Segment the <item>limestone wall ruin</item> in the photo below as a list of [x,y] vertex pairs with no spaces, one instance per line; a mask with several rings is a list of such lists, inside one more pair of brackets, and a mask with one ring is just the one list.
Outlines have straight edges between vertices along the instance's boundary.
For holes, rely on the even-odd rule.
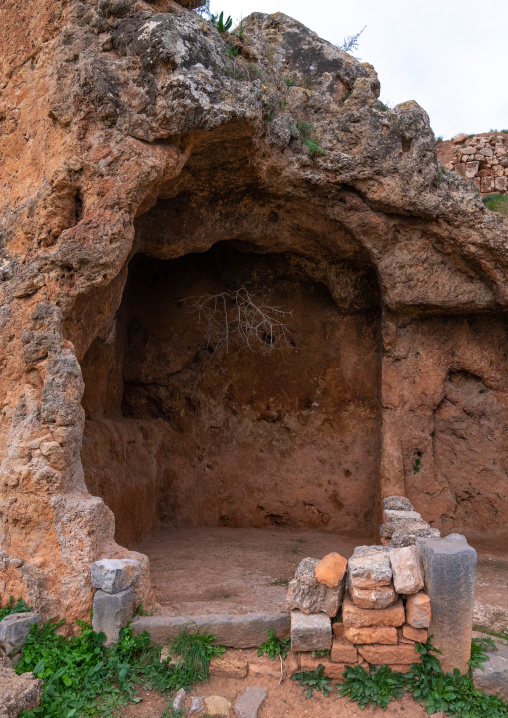
[[[135,540],[165,522],[301,526],[375,532],[380,497],[406,494],[427,522],[445,531],[506,531],[508,512],[506,432],[508,392],[506,310],[507,233],[505,219],[485,209],[476,183],[439,169],[434,138],[426,112],[412,100],[386,111],[376,72],[282,14],[254,14],[244,21],[244,36],[222,36],[195,13],[169,0],[146,3],[141,0],[38,0],[28,8],[7,1],[0,36],[1,104],[0,289],[0,601],[12,594],[25,597],[43,616],[87,617],[92,602],[90,564],[101,558],[137,558],[142,568],[135,601],[151,605],[148,560],[132,550]],[[195,293],[237,288],[240,281],[252,281],[260,299],[293,308],[292,346],[281,361],[277,344],[215,356],[204,350],[195,327],[172,301]],[[199,263],[199,282],[187,268]],[[228,258],[215,261],[222,246]]]
[[438,156],[448,168],[467,178],[476,180],[482,194],[498,193],[506,194],[508,187],[508,131],[499,132],[491,131],[492,132],[473,135],[459,134],[452,141],[438,142],[437,146]]

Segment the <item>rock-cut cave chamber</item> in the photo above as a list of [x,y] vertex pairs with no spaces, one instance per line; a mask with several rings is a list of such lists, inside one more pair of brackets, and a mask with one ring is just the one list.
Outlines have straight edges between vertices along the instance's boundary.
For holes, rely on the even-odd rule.
[[[168,259],[155,242],[145,242],[130,259],[120,305],[111,324],[94,339],[81,362],[85,388],[83,403],[86,417],[82,457],[88,491],[103,498],[115,515],[117,541],[130,549],[151,534],[168,527],[285,527],[354,535],[374,533],[379,491],[380,300],[375,270],[354,262],[340,261],[324,270],[294,252],[271,252],[253,242],[218,241],[206,250]],[[207,338],[208,321],[191,309],[195,299],[234,291],[244,287],[256,305],[287,312],[275,315],[286,325],[288,334],[254,337],[249,347],[234,328],[227,347]],[[162,201],[142,219],[142,231],[168,221],[167,202]],[[229,311],[235,313],[235,301],[229,301]],[[333,290],[325,276],[333,276]]]

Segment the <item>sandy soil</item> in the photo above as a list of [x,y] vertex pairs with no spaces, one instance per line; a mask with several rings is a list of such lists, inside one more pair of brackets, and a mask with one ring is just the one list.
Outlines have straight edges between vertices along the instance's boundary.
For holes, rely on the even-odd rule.
[[508,540],[504,537],[491,537],[480,534],[468,533],[468,541],[477,550],[478,556],[475,599],[474,622],[476,627],[482,626],[501,633],[508,632]]
[[374,542],[372,537],[343,537],[328,533],[280,529],[261,529],[215,528],[173,529],[160,532],[136,547],[150,558],[152,586],[162,613],[172,615],[220,613],[240,613],[282,610],[286,594],[288,580],[292,578],[298,563],[307,556],[321,558],[334,550],[349,559],[355,546]]
[[[357,705],[345,698],[337,699],[337,692],[335,688],[326,699],[322,694],[314,694],[310,699],[306,699],[302,688],[294,680],[286,679],[278,686],[278,680],[270,677],[250,677],[239,679],[212,677],[208,684],[202,684],[192,691],[190,695],[208,696],[219,695],[229,700],[233,704],[229,717],[234,718],[234,704],[247,686],[267,687],[268,697],[258,713],[258,718],[358,718],[368,716],[375,718],[422,718],[428,714],[406,694],[402,699],[392,702],[386,710],[367,708],[362,711]],[[139,704],[125,707],[120,714],[121,718],[160,718],[165,706],[165,698],[159,703],[160,696],[144,692],[140,692],[144,700]],[[190,699],[186,700],[185,708],[190,704]],[[331,686],[335,685],[336,681],[330,681]]]
[[[236,613],[282,610],[289,580],[303,557],[320,558],[334,550],[349,558],[355,546],[374,542],[373,537],[352,537],[312,531],[221,528],[207,528],[189,528],[161,531],[136,547],[150,558],[152,584],[162,614],[185,615],[229,612]],[[508,631],[508,546],[505,539],[470,533],[468,539],[478,552],[475,623],[499,631]]]

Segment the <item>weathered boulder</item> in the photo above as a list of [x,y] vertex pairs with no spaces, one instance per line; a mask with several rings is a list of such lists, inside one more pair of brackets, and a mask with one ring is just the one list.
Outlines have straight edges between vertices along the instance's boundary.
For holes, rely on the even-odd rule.
[[338,585],[332,588],[322,583],[318,582],[315,575],[316,569],[320,562],[319,559],[305,558],[300,563],[295,573],[295,577],[290,581],[286,601],[287,610],[297,609],[306,614],[311,614],[323,612],[332,617],[337,614],[344,592],[346,577],[344,573]]
[[39,613],[33,612],[25,612],[21,613],[13,614],[8,615],[0,621],[0,645],[8,655],[17,652],[25,643],[29,633],[31,625],[40,623],[41,617]]
[[419,592],[424,586],[424,581],[423,566],[418,548],[414,546],[399,548],[394,548],[390,550],[390,559],[393,575],[394,588],[400,594],[410,594]]
[[10,661],[0,647],[0,718],[17,718],[20,713],[25,710],[29,711],[39,706],[43,688],[43,681],[34,677],[33,673],[24,673],[19,675],[12,669]]

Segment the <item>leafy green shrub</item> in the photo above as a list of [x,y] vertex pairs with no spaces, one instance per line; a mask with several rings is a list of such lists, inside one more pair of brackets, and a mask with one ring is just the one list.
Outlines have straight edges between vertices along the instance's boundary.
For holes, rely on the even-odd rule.
[[294,674],[290,679],[298,681],[300,686],[307,689],[306,697],[307,699],[311,697],[313,691],[321,691],[326,697],[332,689],[331,685],[329,683],[329,678],[324,675],[324,666],[320,663],[315,670],[301,671]]
[[257,654],[258,656],[262,656],[263,654],[267,654],[270,660],[274,660],[279,654],[283,660],[287,655],[287,653],[291,646],[291,641],[289,637],[280,640],[275,634],[275,630],[271,628],[268,631],[268,640],[260,644]]
[[[27,641],[22,651],[22,659],[15,669],[19,673],[30,671],[43,680],[44,686],[40,707],[30,711],[24,711],[19,718],[77,718],[81,716],[111,716],[121,705],[142,700],[137,695],[136,686],[168,693],[181,687],[187,687],[207,676],[207,667],[195,657],[205,659],[209,656],[217,655],[225,649],[210,645],[213,636],[193,636],[179,637],[173,642],[190,663],[186,670],[181,666],[168,667],[167,661],[160,662],[161,647],[152,646],[148,632],[135,636],[129,626],[121,630],[119,642],[111,648],[104,648],[105,634],[96,634],[88,623],[77,621],[80,631],[78,635],[67,638],[56,632],[65,622],[48,621],[40,628],[36,625],[31,626]],[[199,644],[200,650],[185,650],[184,644]]]
[[498,193],[486,195],[483,198],[483,202],[488,209],[504,214],[508,214],[508,196]]
[[26,604],[22,598],[19,598],[15,601],[13,596],[10,596],[9,600],[5,606],[0,609],[0,621],[8,615],[18,613],[28,612],[32,610],[32,608]]
[[405,681],[405,675],[401,673],[394,673],[388,666],[384,665],[370,673],[361,666],[346,666],[343,683],[339,685],[339,696],[349,696],[350,701],[357,701],[362,710],[366,705],[378,706],[385,710],[389,702],[401,697],[404,693]]
[[490,659],[486,651],[487,647],[491,648],[492,650],[497,651],[497,646],[493,640],[488,636],[485,637],[473,638],[471,646],[471,657],[468,663],[470,667],[470,670],[474,670],[475,668],[479,668],[483,669],[484,664]]
[[224,33],[228,31],[231,27],[233,22],[230,15],[225,22],[224,19],[224,12],[222,11],[218,16],[214,15],[211,15],[211,20],[212,24],[216,27],[219,33]]
[[338,697],[347,695],[350,699],[358,702],[361,708],[370,704],[385,709],[390,701],[400,697],[406,689],[418,703],[423,703],[428,714],[443,712],[448,715],[463,718],[508,718],[508,704],[497,696],[486,694],[474,686],[472,675],[473,668],[482,666],[488,658],[484,648],[491,643],[484,639],[473,639],[469,672],[461,675],[457,668],[451,673],[443,673],[437,655],[441,652],[433,647],[430,638],[426,644],[418,643],[414,647],[421,655],[422,663],[411,665],[411,672],[405,674],[393,672],[385,665],[368,673],[360,666],[346,667],[344,682],[338,685]]
[[438,136],[437,138],[436,136],[436,141],[438,142],[442,142],[443,140],[443,136]]
[[[431,645],[430,637],[426,644],[417,643],[415,649],[421,654],[422,662],[411,666],[411,673],[406,674],[406,688],[417,702],[423,702],[429,714],[441,711],[464,718],[508,718],[508,705],[499,696],[489,695],[475,688],[473,681],[471,667],[467,674],[461,674],[457,668],[451,673],[444,673],[441,668],[437,656],[431,654],[441,653]],[[477,655],[470,660],[478,663],[478,653],[473,651]]]

